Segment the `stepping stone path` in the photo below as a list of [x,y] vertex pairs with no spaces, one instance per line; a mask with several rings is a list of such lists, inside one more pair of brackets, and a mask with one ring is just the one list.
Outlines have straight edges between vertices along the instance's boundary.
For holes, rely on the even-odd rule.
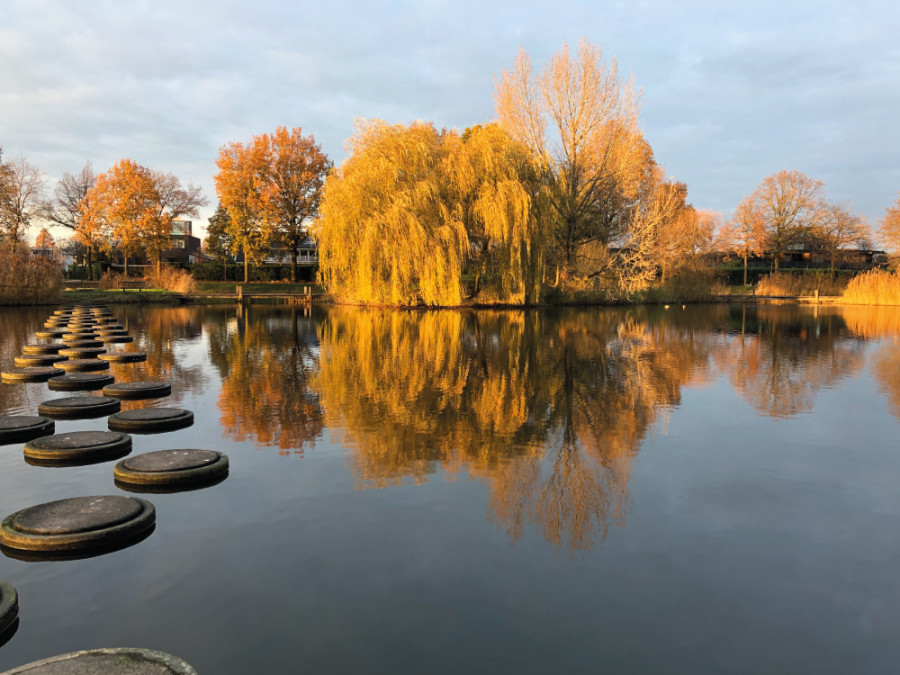
[[104,373],[74,372],[48,379],[48,388],[55,391],[92,391],[100,389],[114,383],[114,379],[111,375]]
[[14,357],[14,364],[18,367],[38,367],[51,366],[56,363],[67,359],[68,354],[54,355],[25,355]]
[[79,431],[52,435],[34,439],[25,444],[24,455],[29,462],[44,465],[65,465],[80,464],[120,458],[132,451],[132,438],[126,434],[106,431]]
[[109,365],[107,362],[94,358],[88,359],[72,359],[67,361],[59,362],[58,367],[66,371],[88,371],[109,370]]
[[132,433],[156,433],[184,428],[192,425],[194,417],[192,412],[186,410],[173,408],[147,408],[120,412],[110,416],[108,422],[108,426],[110,430]]
[[214,481],[227,475],[229,466],[228,456],[211,450],[189,449],[174,449],[147,453],[128,458],[118,463],[114,469],[115,480],[126,485],[149,486],[181,486]]
[[62,341],[68,343],[79,341],[96,339],[97,335],[94,331],[78,331],[76,332],[69,332],[62,335]]
[[71,358],[93,358],[99,355],[105,354],[106,350],[102,347],[71,347],[60,351],[60,355]]
[[67,333],[68,331],[61,329],[47,329],[49,330],[38,331],[35,333],[35,337],[40,338],[58,338]]
[[150,502],[132,497],[116,496],[92,496],[60,500],[31,507],[16,512],[5,518],[0,526],[0,545],[17,551],[38,552],[72,552],[117,545],[137,537],[155,525],[155,508]]
[[118,412],[121,408],[121,403],[116,399],[94,396],[76,396],[50,400],[39,405],[38,412],[42,415],[57,419],[80,419],[106,416]]
[[[64,374],[63,370],[57,367],[43,366],[45,367],[17,367],[0,373],[0,380],[8,382],[37,382],[46,381],[53,377]],[[72,363],[67,361],[59,363]]]
[[0,416],[0,445],[23,442],[39,437],[53,434],[55,430],[55,425],[52,419],[38,416]]
[[164,382],[157,382],[147,381],[145,382],[137,382],[117,383],[108,385],[103,388],[103,395],[124,400],[136,400],[160,398],[171,395],[171,384]]
[[97,358],[106,362],[121,363],[126,363],[143,362],[147,360],[146,353],[140,352],[114,352],[112,353],[106,353],[98,354]]
[[197,675],[197,671],[185,661],[169,654],[152,650],[133,648],[109,648],[74,652],[30,663],[8,671],[2,675],[189,675]]
[[15,622],[18,615],[18,598],[16,590],[10,585],[0,580],[0,636]]

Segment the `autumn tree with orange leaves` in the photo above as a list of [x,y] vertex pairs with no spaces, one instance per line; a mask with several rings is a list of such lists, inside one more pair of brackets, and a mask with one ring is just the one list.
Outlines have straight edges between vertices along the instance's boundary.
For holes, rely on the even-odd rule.
[[310,133],[304,137],[301,128],[278,127],[274,133],[255,136],[246,144],[232,142],[220,148],[216,164],[219,170],[214,180],[220,203],[229,214],[229,233],[235,252],[244,251],[245,282],[249,281],[249,260],[261,258],[269,245],[276,242],[285,244],[291,252],[291,279],[296,282],[298,247],[307,235],[309,224],[318,214],[325,178],[332,164]]
[[892,207],[887,208],[884,216],[881,222],[880,236],[887,249],[895,254],[900,250],[900,196],[899,194],[897,200]]
[[178,178],[171,174],[153,171],[127,158],[119,161],[107,171],[100,175],[84,199],[83,227],[79,231],[86,244],[107,234],[115,241],[124,257],[124,272],[127,277],[129,258],[143,251],[160,266],[162,252],[170,247],[172,220],[184,216],[196,216],[199,208],[207,203],[198,188],[190,185],[186,188],[182,187]]

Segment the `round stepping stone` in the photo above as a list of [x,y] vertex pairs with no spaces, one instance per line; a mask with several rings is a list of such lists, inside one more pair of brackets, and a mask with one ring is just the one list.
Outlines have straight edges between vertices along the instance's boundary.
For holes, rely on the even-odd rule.
[[55,427],[53,420],[37,416],[0,416],[0,445],[29,441],[29,440],[54,433]]
[[121,408],[120,400],[99,396],[74,396],[51,400],[40,404],[38,408],[39,414],[56,419],[80,419],[102,417],[118,412]]
[[62,342],[69,343],[79,341],[96,339],[97,335],[94,331],[79,331],[77,332],[71,332],[67,333],[62,336]]
[[67,333],[68,331],[64,329],[57,329],[53,328],[49,329],[35,332],[35,337],[40,338],[58,338]]
[[93,358],[89,359],[75,359],[59,362],[58,367],[66,371],[88,371],[109,370],[109,363]]
[[128,335],[127,331],[123,328],[101,328],[95,332],[100,336],[111,335]]
[[17,367],[31,367],[50,366],[58,362],[66,360],[67,355],[55,355],[51,354],[39,355],[34,355],[24,354],[14,358],[14,362]]
[[133,337],[126,335],[101,335],[99,339],[102,343],[107,344],[112,344],[129,343],[133,342]]
[[51,390],[60,391],[89,391],[98,390],[111,384],[115,381],[114,377],[106,373],[74,372],[48,379],[48,386]]
[[102,347],[103,343],[95,337],[93,338],[87,338],[65,342],[62,348],[65,349],[71,349],[85,347]]
[[0,380],[8,382],[37,382],[46,381],[55,376],[61,375],[65,372],[57,367],[17,367],[0,373]]
[[73,358],[92,358],[105,353],[107,351],[102,347],[70,347],[60,351],[60,355]]
[[108,420],[108,425],[110,430],[132,433],[155,433],[173,430],[187,427],[193,424],[194,417],[192,412],[186,410],[173,408],[147,408],[120,412],[110,416]]
[[29,463],[44,465],[63,465],[82,464],[119,458],[130,453],[132,446],[131,436],[119,432],[99,431],[80,431],[52,435],[34,439],[25,444],[24,455]]
[[18,615],[18,598],[16,590],[10,585],[0,580],[0,636],[15,622]]
[[102,395],[124,400],[133,400],[162,398],[171,394],[171,385],[166,382],[158,382],[151,381],[147,382],[128,382],[111,384],[104,386]]
[[134,675],[197,675],[197,672],[191,665],[179,658],[169,654],[152,650],[133,648],[107,648],[75,652],[33,662],[6,672],[3,675]]
[[155,525],[155,509],[152,504],[142,499],[120,496],[93,496],[60,500],[31,507],[13,513],[0,523],[0,544],[11,549],[34,552],[74,551],[114,545],[139,535]]
[[73,314],[73,309],[65,308],[57,309],[52,312],[56,316],[69,316]]
[[104,361],[116,363],[127,363],[142,362],[147,360],[147,356],[146,353],[140,352],[115,352],[111,353],[98,354],[97,358]]
[[115,480],[119,483],[143,486],[177,486],[215,481],[228,473],[229,463],[227,456],[216,451],[193,449],[174,449],[147,453],[125,459],[118,463],[114,469]]
[[52,343],[48,344],[28,345],[23,347],[23,353],[31,355],[48,355],[57,354],[59,351],[67,346],[65,343]]

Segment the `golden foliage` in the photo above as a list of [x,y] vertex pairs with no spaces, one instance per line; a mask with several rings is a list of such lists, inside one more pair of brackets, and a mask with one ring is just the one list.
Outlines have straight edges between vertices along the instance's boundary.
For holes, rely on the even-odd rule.
[[754,292],[757,296],[782,296],[786,297],[803,296],[813,296],[817,290],[821,296],[836,296],[841,295],[848,283],[846,278],[833,279],[822,274],[800,274],[780,272],[774,272],[760,278]]
[[880,238],[889,251],[895,254],[900,250],[900,193],[897,200],[893,206],[886,209],[884,217],[881,221]]
[[174,267],[164,266],[160,266],[149,271],[145,277],[145,281],[152,287],[166,290],[178,293],[191,293],[196,287],[196,282],[192,276],[188,271]]

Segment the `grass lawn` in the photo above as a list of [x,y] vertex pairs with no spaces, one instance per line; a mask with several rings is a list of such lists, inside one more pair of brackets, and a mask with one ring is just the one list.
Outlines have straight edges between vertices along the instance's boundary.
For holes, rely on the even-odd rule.
[[182,297],[180,294],[160,289],[127,289],[119,290],[111,289],[107,290],[92,288],[62,290],[61,299],[63,303],[74,303],[97,302],[127,304],[176,302]]

